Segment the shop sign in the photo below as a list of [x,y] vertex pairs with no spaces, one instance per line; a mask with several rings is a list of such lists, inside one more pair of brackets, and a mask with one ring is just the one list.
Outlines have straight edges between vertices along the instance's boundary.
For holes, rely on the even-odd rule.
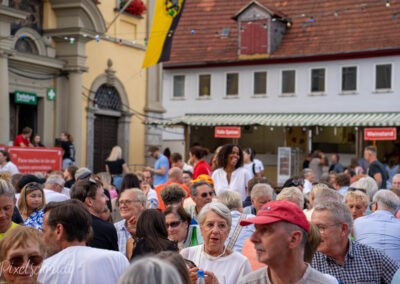
[[396,140],[397,138],[397,130],[394,126],[393,128],[365,128],[364,131],[364,140]]
[[52,101],[54,101],[56,97],[56,89],[54,88],[48,88],[47,91],[47,100]]
[[14,102],[18,104],[34,105],[35,107],[37,104],[37,95],[34,93],[19,91],[15,91],[14,96]]
[[216,138],[240,138],[241,136],[241,128],[239,127],[215,127],[214,136]]
[[21,173],[26,173],[39,172],[46,173],[50,171],[60,171],[61,167],[63,152],[61,148],[44,148],[22,147],[8,147],[8,151],[10,155],[11,160],[18,168]]

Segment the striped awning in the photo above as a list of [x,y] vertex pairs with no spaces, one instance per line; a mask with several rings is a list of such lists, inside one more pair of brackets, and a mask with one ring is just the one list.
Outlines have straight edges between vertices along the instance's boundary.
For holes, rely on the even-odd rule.
[[154,120],[147,120],[145,124],[150,125],[173,126],[183,125],[194,126],[238,126],[255,125],[277,127],[325,126],[329,127],[364,126],[400,126],[400,112],[382,112],[380,113],[275,113],[253,114],[187,114],[181,117],[172,119]]

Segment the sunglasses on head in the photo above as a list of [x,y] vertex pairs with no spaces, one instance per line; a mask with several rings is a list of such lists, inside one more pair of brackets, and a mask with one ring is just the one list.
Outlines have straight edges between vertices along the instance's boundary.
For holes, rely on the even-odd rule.
[[166,227],[169,228],[167,227],[175,228],[179,226],[182,222],[182,220],[178,220],[180,221],[175,221],[168,223],[166,223]]
[[208,195],[212,197],[213,195],[214,197],[215,193],[214,191],[209,191],[211,192],[204,192],[200,195],[202,198],[206,198]]
[[[25,260],[24,256],[17,256],[13,257],[8,260],[11,266],[16,267],[21,267],[24,265],[25,261]],[[28,259],[27,265],[39,266],[43,261],[43,257],[38,255],[32,255],[34,256],[29,256]]]
[[348,191],[354,191],[352,192],[356,191],[360,191],[364,193],[367,193],[365,189],[352,187],[350,187],[349,186]]
[[25,185],[27,186],[24,186],[28,189],[34,189],[41,188],[42,186],[42,185],[36,182],[31,182]]

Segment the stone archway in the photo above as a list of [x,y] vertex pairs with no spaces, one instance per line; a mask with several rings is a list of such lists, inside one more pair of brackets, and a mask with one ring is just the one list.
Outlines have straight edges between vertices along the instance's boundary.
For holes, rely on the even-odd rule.
[[[95,153],[95,147],[97,152],[99,147],[107,147],[114,142],[123,148],[123,158],[128,162],[129,152],[129,141],[130,125],[132,113],[129,110],[129,103],[126,91],[123,85],[115,76],[115,72],[112,68],[112,61],[108,58],[107,65],[108,67],[103,74],[96,78],[92,85],[89,100],[89,105],[87,109],[87,164],[89,168],[93,168],[104,170],[103,164],[104,160],[104,149]],[[106,137],[111,139],[101,141],[97,141],[96,138],[104,134],[103,131],[105,131],[107,136],[111,135],[117,135],[116,139],[112,137]],[[95,166],[94,158],[101,159],[95,162],[100,164]],[[110,95],[105,99],[100,98],[106,94]],[[101,101],[96,101],[96,99]]]

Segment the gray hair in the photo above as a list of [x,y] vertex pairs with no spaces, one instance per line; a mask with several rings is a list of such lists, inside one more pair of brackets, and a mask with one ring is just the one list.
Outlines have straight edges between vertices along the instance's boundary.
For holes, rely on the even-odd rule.
[[340,223],[344,223],[348,225],[349,233],[349,235],[353,227],[353,220],[352,215],[348,207],[340,202],[334,201],[327,201],[316,205],[314,208],[314,212],[321,211],[329,211],[331,214],[334,220],[334,222]]
[[45,184],[51,185],[55,185],[56,184],[61,186],[65,184],[65,182],[64,178],[59,175],[50,175],[46,180]]
[[127,188],[129,189],[125,189],[121,194],[127,192],[134,192],[138,201],[144,206],[146,206],[147,198],[141,189],[135,188]]
[[330,188],[323,188],[323,189],[316,191],[318,192],[314,195],[314,199],[313,206],[314,207],[319,204],[328,201],[337,202],[341,202],[342,198],[342,196],[336,191]]
[[168,284],[172,283],[177,284],[184,284],[181,279],[180,275],[175,267],[169,263],[159,258],[153,257],[143,257],[132,263],[125,271],[119,279],[117,283],[120,284],[133,284],[137,283],[150,284]]
[[309,168],[305,168],[302,173],[304,178],[305,178],[308,174],[313,173],[313,170]]
[[2,179],[0,179],[0,196],[6,196],[12,200],[15,200],[15,191],[13,185],[9,181]]
[[379,210],[386,210],[394,214],[396,214],[397,211],[400,204],[400,198],[394,193],[388,190],[380,190],[374,195],[373,200],[373,202],[376,202]]
[[212,186],[208,183],[205,181],[200,181],[193,183],[190,188],[190,192],[191,196],[196,196],[197,194],[197,187],[204,185],[207,185],[211,188],[209,189],[212,189]]
[[254,185],[252,190],[251,193],[251,199],[254,199],[258,197],[263,196],[268,197],[271,201],[273,197],[273,188],[268,184],[260,183],[255,185]]
[[235,210],[241,211],[242,207],[243,209],[242,203],[241,194],[235,191],[226,191],[224,192],[218,196],[218,201],[219,201],[226,206],[232,211]]
[[300,189],[296,187],[284,187],[278,195],[277,194],[276,200],[286,200],[291,201],[295,203],[302,209],[304,208],[304,196]]
[[197,218],[201,226],[204,222],[208,213],[211,211],[215,212],[218,215],[227,221],[229,228],[232,224],[232,220],[230,211],[227,206],[226,207],[223,203],[216,201],[215,201],[205,205],[200,211]]
[[350,185],[350,187],[365,189],[367,193],[370,198],[371,201],[374,195],[378,190],[378,186],[376,182],[372,177],[367,176],[362,178]]

